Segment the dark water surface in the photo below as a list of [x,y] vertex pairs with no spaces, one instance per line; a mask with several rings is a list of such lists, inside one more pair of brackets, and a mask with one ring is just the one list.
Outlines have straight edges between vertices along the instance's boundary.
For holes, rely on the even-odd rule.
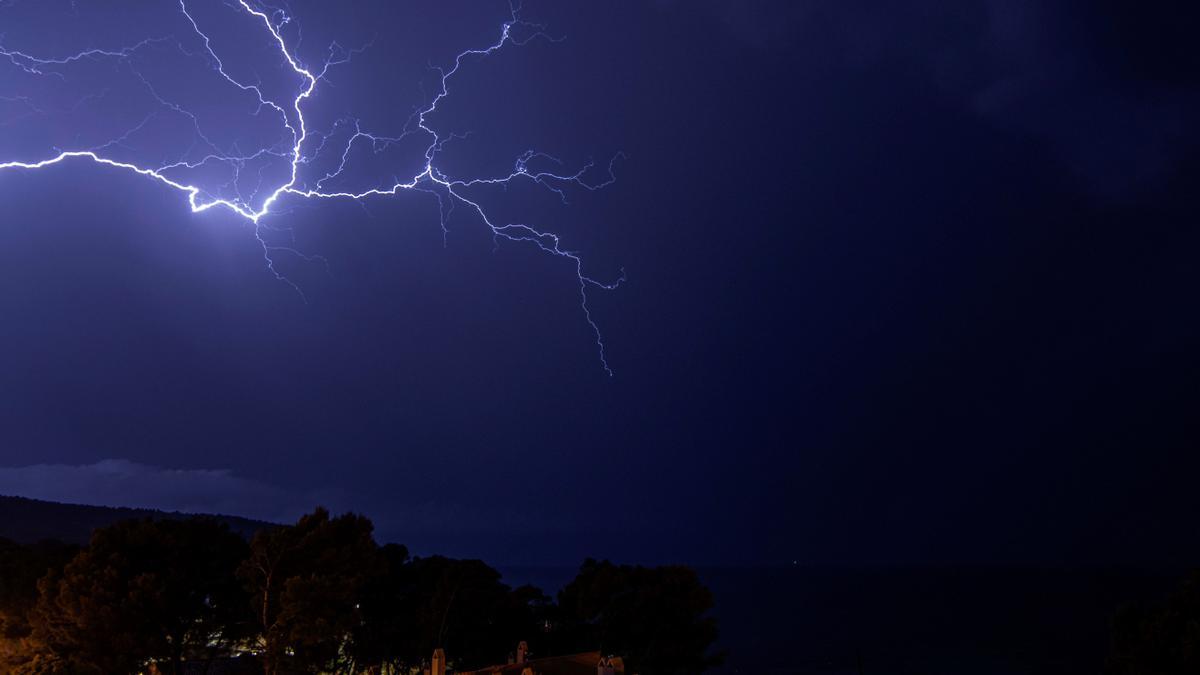
[[[1117,569],[960,568],[818,569],[800,567],[698,568],[702,580],[713,591],[721,634],[719,648],[728,653],[722,673],[856,675],[976,674],[1099,674],[1107,652],[1111,615],[1124,604],[1158,601],[1176,585],[1183,572]],[[576,571],[568,568],[504,568],[505,579],[509,584],[532,583],[553,595]]]

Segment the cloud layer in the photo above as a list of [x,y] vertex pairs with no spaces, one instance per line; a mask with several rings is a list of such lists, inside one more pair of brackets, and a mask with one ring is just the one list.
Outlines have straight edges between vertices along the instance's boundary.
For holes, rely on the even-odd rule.
[[269,484],[238,476],[225,469],[174,469],[142,464],[123,459],[106,459],[90,464],[75,465],[59,464],[39,464],[15,467],[0,467],[0,494],[71,503],[84,503],[96,505],[159,509],[169,511],[228,514],[279,522],[292,520],[311,507],[303,498]]

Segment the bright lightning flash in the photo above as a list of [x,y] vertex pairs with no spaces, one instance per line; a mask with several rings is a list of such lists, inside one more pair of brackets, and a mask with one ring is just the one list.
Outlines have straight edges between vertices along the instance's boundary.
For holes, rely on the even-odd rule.
[[[346,50],[331,44],[330,56],[316,69],[302,63],[284,35],[284,27],[293,21],[287,11],[241,0],[229,5],[251,17],[301,83],[293,98],[283,103],[273,100],[260,83],[250,83],[231,75],[204,29],[189,10],[187,0],[178,0],[181,13],[204,47],[200,54],[231,87],[256,97],[260,111],[271,111],[278,116],[288,142],[250,154],[222,151],[203,134],[196,115],[159,95],[147,78],[137,75],[159,104],[190,119],[196,135],[213,151],[200,159],[147,166],[114,158],[105,151],[120,144],[124,136],[101,146],[59,151],[57,155],[36,161],[0,161],[0,170],[41,170],[74,158],[137,173],[187,195],[190,210],[197,213],[220,207],[251,222],[268,267],[277,278],[301,290],[276,269],[271,253],[282,248],[266,244],[261,222],[287,198],[361,200],[415,190],[433,193],[442,204],[466,206],[491,232],[495,241],[528,242],[547,254],[568,260],[576,273],[584,317],[594,336],[602,368],[611,376],[603,338],[588,306],[588,288],[614,289],[625,280],[623,273],[613,281],[601,281],[586,274],[580,253],[564,248],[558,235],[522,223],[502,223],[490,216],[478,198],[466,197],[464,190],[473,186],[509,184],[528,180],[565,198],[564,186],[596,190],[613,183],[613,164],[622,154],[610,161],[602,181],[589,181],[586,176],[599,170],[590,162],[572,174],[529,169],[533,160],[557,160],[532,150],[519,157],[510,174],[492,177],[454,178],[438,168],[437,159],[445,143],[461,136],[438,132],[427,119],[449,94],[449,83],[468,60],[487,57],[507,45],[520,46],[536,39],[554,40],[539,25],[520,20],[520,5],[511,5],[511,17],[501,25],[498,39],[486,47],[461,51],[448,68],[436,68],[438,87],[425,106],[414,111],[401,137],[387,137],[365,131],[353,120],[354,131],[342,148],[340,165],[312,184],[301,178],[301,169],[324,152],[333,133],[310,132],[305,116],[305,104],[315,96],[331,67],[347,63],[358,50]],[[329,191],[323,186],[345,171],[355,143],[384,144],[418,133],[428,138],[422,169],[407,180],[395,180],[392,185],[358,191]],[[273,156],[291,163],[287,178],[265,192],[266,198],[220,197],[175,175],[179,169],[195,169],[203,165],[225,163],[238,170],[251,160]],[[5,60],[28,75],[61,76],[59,70],[85,60],[112,59],[125,62],[139,49],[174,38],[153,38],[120,49],[90,49],[64,57],[37,56],[0,47],[0,64]],[[0,101],[24,103],[32,114],[41,113],[26,96],[5,96]],[[446,230],[448,210],[442,209],[441,226]],[[514,36],[514,29],[520,29],[521,37]],[[176,43],[185,54],[195,56]]]

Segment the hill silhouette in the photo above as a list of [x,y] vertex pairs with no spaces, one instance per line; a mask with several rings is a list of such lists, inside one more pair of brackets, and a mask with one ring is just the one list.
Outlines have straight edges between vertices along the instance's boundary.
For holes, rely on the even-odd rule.
[[229,526],[230,530],[248,539],[258,530],[276,524],[235,516],[170,512],[149,509],[71,504],[45,501],[13,496],[0,496],[0,537],[21,543],[31,543],[48,539],[77,544],[87,544],[94,529],[125,520],[149,518],[158,519],[184,519],[199,515],[212,518]]

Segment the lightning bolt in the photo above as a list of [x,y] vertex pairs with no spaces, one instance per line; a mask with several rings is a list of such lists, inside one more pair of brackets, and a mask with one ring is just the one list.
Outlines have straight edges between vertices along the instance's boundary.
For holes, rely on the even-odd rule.
[[[583,316],[594,337],[602,368],[611,377],[603,336],[589,306],[588,289],[613,290],[625,281],[624,271],[610,282],[587,275],[581,253],[565,247],[559,235],[528,224],[500,221],[490,215],[481,200],[465,194],[476,186],[505,186],[523,180],[550,191],[567,201],[566,187],[599,190],[615,182],[614,165],[626,157],[620,152],[603,168],[590,161],[575,171],[534,170],[530,164],[563,166],[555,157],[531,150],[518,157],[509,174],[474,178],[453,177],[440,169],[437,160],[445,145],[464,136],[439,132],[428,120],[450,94],[450,84],[468,61],[486,58],[507,46],[519,47],[535,40],[561,41],[547,34],[544,26],[521,20],[521,5],[509,3],[510,14],[492,44],[460,52],[448,67],[435,67],[437,87],[426,104],[413,111],[399,136],[387,136],[364,130],[357,119],[340,119],[329,132],[311,131],[305,116],[306,104],[315,96],[331,68],[351,62],[352,57],[371,45],[349,50],[334,42],[319,69],[306,66],[284,35],[284,28],[294,21],[286,9],[238,0],[227,4],[257,23],[299,84],[292,99],[281,102],[273,99],[259,82],[247,82],[231,73],[185,0],[178,0],[179,11],[202,48],[192,52],[171,36],[150,38],[118,49],[89,49],[63,57],[46,57],[4,48],[0,35],[0,63],[6,61],[27,75],[63,78],[62,70],[83,62],[109,59],[126,65],[161,107],[190,119],[197,141],[176,161],[148,166],[115,158],[109,152],[152,121],[154,113],[116,139],[99,146],[73,149],[54,148],[59,154],[35,161],[0,161],[0,170],[41,170],[76,158],[135,173],[186,195],[188,206],[194,214],[216,209],[227,210],[251,223],[269,272],[304,296],[300,288],[276,269],[273,252],[285,251],[309,260],[323,260],[316,256],[307,256],[294,249],[269,244],[264,232],[266,216],[279,213],[284,198],[363,200],[413,191],[432,193],[439,201],[442,232],[447,233],[449,213],[457,206],[466,208],[489,230],[497,247],[501,241],[522,242],[569,263],[575,274]],[[256,116],[265,113],[279,117],[282,141],[251,153],[222,149],[203,132],[198,116],[160,94],[130,61],[138,51],[161,44],[173,45],[188,57],[202,58],[230,87],[257,100]],[[394,177],[390,184],[357,191],[325,188],[349,168],[352,149],[363,143],[379,150],[417,134],[427,139],[421,169],[405,181]],[[235,197],[218,196],[176,174],[211,164],[225,164],[232,168]],[[252,196],[244,197],[239,187],[242,170],[264,158],[286,159],[290,167],[287,177],[263,191],[263,168],[259,167],[259,184]],[[316,181],[303,180],[301,171],[329,149],[338,129],[352,130],[341,147],[340,164]],[[42,113],[26,96],[3,96],[0,100],[25,105],[27,116]],[[198,160],[193,153],[199,144],[205,148]],[[602,172],[600,181],[588,178]]]

